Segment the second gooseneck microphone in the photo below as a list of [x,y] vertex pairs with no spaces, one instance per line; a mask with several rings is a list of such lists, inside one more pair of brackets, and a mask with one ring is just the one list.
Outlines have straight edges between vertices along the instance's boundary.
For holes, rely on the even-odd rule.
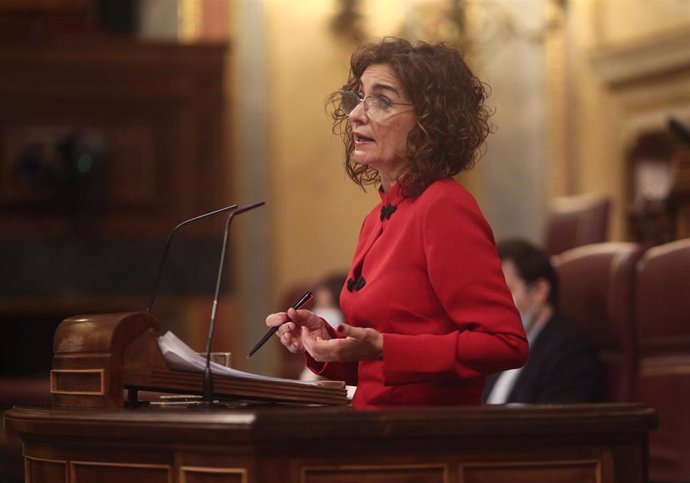
[[157,293],[162,274],[173,237],[178,230],[184,226],[193,223],[224,213],[235,210],[239,207],[235,204],[197,216],[179,223],[170,233],[166,242],[159,266],[154,286],[146,311],[150,313],[152,310]]
[[219,298],[222,275],[228,243],[230,227],[235,216],[254,209],[264,205],[266,201],[261,201],[237,209],[228,215],[224,233],[223,243],[218,267],[217,278],[213,302],[206,346],[206,357],[202,389],[203,401],[200,406],[204,408],[224,408],[226,405],[214,402],[214,396],[213,377],[211,369],[211,356],[212,342],[214,334],[217,309]]

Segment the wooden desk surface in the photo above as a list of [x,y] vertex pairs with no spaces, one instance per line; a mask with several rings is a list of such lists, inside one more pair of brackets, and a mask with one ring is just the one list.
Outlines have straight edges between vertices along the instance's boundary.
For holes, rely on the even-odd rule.
[[414,481],[433,482],[549,482],[562,481],[643,483],[647,477],[647,433],[657,425],[654,411],[640,404],[599,404],[589,405],[500,406],[433,408],[357,412],[348,407],[253,407],[217,411],[163,408],[112,410],[88,410],[52,409],[48,406],[15,407],[5,414],[6,428],[19,434],[23,440],[28,482],[76,482],[144,481],[179,482],[268,482],[349,483]]

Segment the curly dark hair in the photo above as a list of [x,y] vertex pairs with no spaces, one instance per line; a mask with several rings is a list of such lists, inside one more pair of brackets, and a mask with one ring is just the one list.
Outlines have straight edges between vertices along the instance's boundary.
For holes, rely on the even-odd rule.
[[[493,112],[485,103],[490,89],[472,73],[458,50],[443,43],[432,44],[424,42],[413,44],[403,39],[388,37],[379,42],[364,44],[352,54],[349,78],[341,90],[358,91],[361,75],[372,64],[383,64],[391,67],[402,85],[406,96],[414,106],[417,120],[407,139],[406,167],[400,183],[403,196],[414,197],[419,195],[433,182],[471,168],[481,155],[483,142],[494,129],[489,119]],[[359,186],[381,183],[379,175],[374,168],[356,163],[353,158],[354,142],[347,114],[338,108],[340,96],[338,91],[331,94],[328,99],[333,120],[333,132],[341,136],[345,145],[346,160],[345,165],[348,176]]]

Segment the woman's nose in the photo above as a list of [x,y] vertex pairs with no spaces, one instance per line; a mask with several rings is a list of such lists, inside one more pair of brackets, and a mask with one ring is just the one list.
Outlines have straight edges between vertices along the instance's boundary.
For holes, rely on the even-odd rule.
[[350,122],[363,122],[368,119],[365,108],[365,102],[359,102],[350,112],[348,116]]

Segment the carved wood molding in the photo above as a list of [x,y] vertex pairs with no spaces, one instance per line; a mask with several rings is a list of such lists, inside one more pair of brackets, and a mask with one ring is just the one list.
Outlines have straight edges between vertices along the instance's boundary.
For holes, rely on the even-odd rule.
[[597,50],[590,54],[590,61],[594,70],[601,80],[610,85],[615,85],[642,80],[648,78],[690,69],[690,28],[684,28],[661,33],[649,38]]
[[[629,236],[633,239],[649,243],[662,243],[677,238],[687,237],[690,224],[690,209],[683,196],[674,201],[675,208],[671,209],[669,204],[649,197],[649,187],[668,185],[673,192],[677,192],[682,173],[665,151],[673,149],[672,136],[667,134],[670,129],[670,120],[677,120],[682,126],[690,122],[690,92],[687,88],[690,78],[690,28],[684,27],[659,33],[651,37],[604,49],[591,53],[590,59],[594,72],[607,85],[619,111],[618,141],[611,152],[612,158],[619,159],[625,174],[626,214]],[[667,167],[665,177],[649,177],[650,163]],[[639,154],[638,149],[644,142],[648,147],[653,140],[658,145],[654,154]]]

